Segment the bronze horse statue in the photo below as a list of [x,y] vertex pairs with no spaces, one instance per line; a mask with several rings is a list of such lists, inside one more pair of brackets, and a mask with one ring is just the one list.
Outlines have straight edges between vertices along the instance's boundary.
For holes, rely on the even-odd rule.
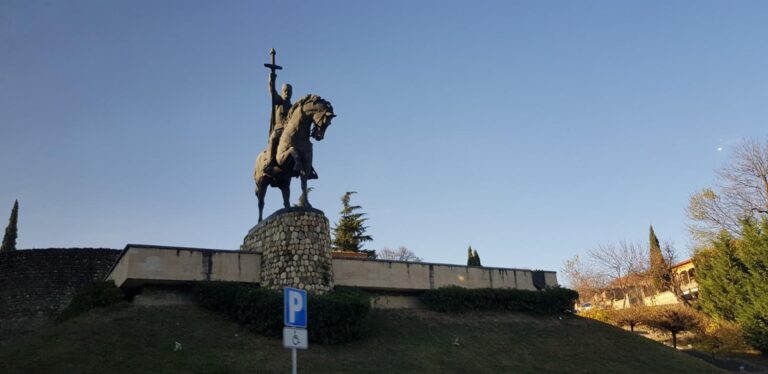
[[280,138],[275,159],[277,167],[273,168],[270,174],[264,172],[267,158],[266,149],[257,156],[254,174],[259,210],[259,223],[262,219],[265,195],[269,186],[280,188],[282,193],[284,207],[289,209],[290,185],[291,177],[300,177],[301,182],[302,194],[299,200],[299,206],[306,207],[311,207],[307,194],[307,180],[319,178],[312,167],[313,147],[310,137],[318,141],[323,140],[326,129],[331,125],[331,121],[335,116],[331,103],[316,95],[307,95],[295,103],[291,108],[288,113],[283,132]]

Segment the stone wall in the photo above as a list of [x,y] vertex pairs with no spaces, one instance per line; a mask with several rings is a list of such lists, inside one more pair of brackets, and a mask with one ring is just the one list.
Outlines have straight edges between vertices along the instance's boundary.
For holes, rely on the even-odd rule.
[[35,249],[33,250],[20,250],[0,253],[0,342],[36,329],[67,306],[75,291],[81,287],[96,280],[103,280],[120,254],[120,250],[104,249]]
[[261,253],[261,287],[280,290],[284,287],[293,287],[321,293],[332,290],[334,285],[334,278],[330,255],[331,245],[329,222],[321,210],[303,208],[289,208],[279,210],[251,229],[245,238],[240,250]]

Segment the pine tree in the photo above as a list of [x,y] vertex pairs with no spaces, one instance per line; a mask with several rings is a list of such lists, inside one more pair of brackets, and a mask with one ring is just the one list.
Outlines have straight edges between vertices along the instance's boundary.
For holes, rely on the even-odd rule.
[[746,271],[742,285],[743,290],[746,294],[744,299],[740,302],[733,300],[737,305],[737,312],[736,319],[744,332],[744,336],[748,343],[764,353],[768,353],[768,217],[758,224],[753,218],[743,223],[742,228],[742,239],[739,246],[739,254]]
[[712,248],[698,251],[694,257],[694,265],[696,269],[696,278],[699,288],[699,303],[703,311],[712,316],[731,321],[735,320],[739,305],[743,304],[747,298],[745,284],[747,270],[738,255],[734,239],[727,231],[722,231],[714,243]]
[[750,345],[764,353],[768,353],[768,217],[758,223],[755,218],[742,221],[740,239],[735,239],[731,234],[723,230],[714,242],[712,248],[701,250],[694,256],[701,310],[714,317],[736,322],[742,330],[745,339]]
[[13,207],[7,228],[6,226],[4,237],[2,242],[2,246],[0,246],[0,252],[16,250],[17,231],[18,209],[18,200],[16,200]]
[[475,250],[473,250],[474,264],[476,266],[482,266],[481,263],[481,261],[477,251]]
[[671,264],[668,264],[663,255],[658,238],[656,236],[653,228],[651,224],[649,237],[650,273],[654,287],[659,293],[670,289],[671,283],[671,272],[670,270]]
[[340,219],[338,223],[334,228],[334,232],[333,249],[337,251],[349,251],[358,252],[363,251],[362,244],[367,241],[371,241],[373,237],[364,234],[368,227],[363,225],[367,218],[364,218],[365,213],[358,213],[362,206],[354,206],[350,205],[350,199],[351,195],[357,192],[351,191],[344,194],[341,199],[343,207]]

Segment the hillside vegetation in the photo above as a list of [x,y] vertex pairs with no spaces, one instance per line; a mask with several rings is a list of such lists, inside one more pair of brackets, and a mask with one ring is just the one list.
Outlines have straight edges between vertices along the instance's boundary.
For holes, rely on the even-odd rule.
[[[412,310],[396,311],[373,310],[367,319],[364,340],[330,347],[311,343],[309,351],[299,351],[299,371],[306,373],[390,373],[397,372],[456,373],[501,372],[530,373],[554,372],[581,373],[607,372],[636,373],[716,373],[721,372],[703,362],[662,345],[605,324],[576,317],[533,317],[519,314],[481,313],[454,315]],[[174,307],[141,307],[123,304],[107,309],[99,309],[52,327],[37,334],[0,347],[0,373],[286,373],[290,367],[290,351],[283,348],[280,340],[254,334],[221,316],[194,306]],[[181,343],[181,349],[175,351],[176,342]]]

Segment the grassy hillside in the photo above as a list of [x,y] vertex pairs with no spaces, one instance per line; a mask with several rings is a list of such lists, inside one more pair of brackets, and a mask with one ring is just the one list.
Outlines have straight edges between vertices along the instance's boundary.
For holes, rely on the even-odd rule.
[[[475,373],[479,372],[516,373],[566,372],[571,373],[716,373],[720,371],[698,360],[659,344],[598,322],[573,317],[564,319],[503,314],[445,315],[420,311],[389,311],[373,310],[367,322],[367,339],[343,346],[310,345],[309,351],[299,351],[299,371],[306,373],[373,373],[378,372]],[[99,310],[55,326],[34,336],[0,347],[0,373],[256,373],[289,372],[290,351],[283,348],[280,340],[256,335],[216,314],[194,307],[139,307],[122,305],[106,310]],[[182,350],[174,352],[174,341],[182,344]]]

